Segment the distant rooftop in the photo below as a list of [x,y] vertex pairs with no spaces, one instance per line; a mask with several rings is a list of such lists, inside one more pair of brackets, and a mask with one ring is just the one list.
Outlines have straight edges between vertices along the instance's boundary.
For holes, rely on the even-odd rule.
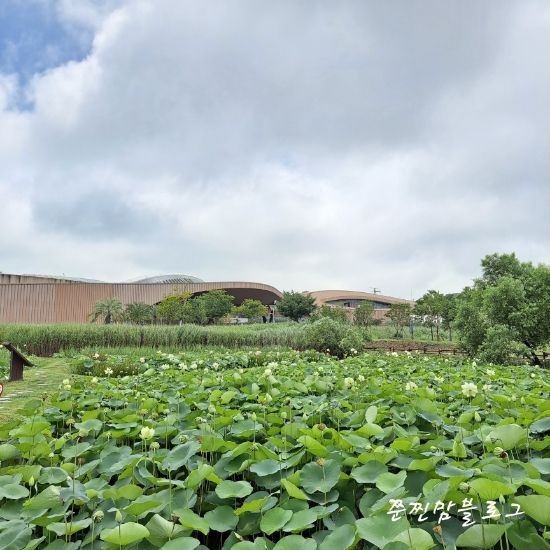
[[[135,278],[124,282],[126,283],[149,284],[159,283],[172,284],[203,283],[202,279],[190,275],[182,274],[162,274],[157,276]],[[0,279],[7,277],[16,277],[22,281],[26,279],[44,279],[44,282],[58,282],[62,281],[88,283],[105,283],[105,281],[94,279],[53,275],[27,274],[8,274],[0,272]],[[29,280],[24,282],[38,282]]]
[[164,275],[150,276],[152,277],[132,279],[124,282],[131,283],[151,284],[154,283],[177,284],[196,283],[200,283],[205,282],[201,279],[193,276],[182,274],[162,274]]
[[[26,273],[24,274],[16,274],[19,277],[29,277],[43,279],[50,279],[61,280],[71,282],[96,283],[101,283],[105,282],[95,279],[85,278],[73,277],[62,275],[52,275],[32,274]],[[7,273],[0,272],[0,275],[11,276],[16,275],[15,274]]]

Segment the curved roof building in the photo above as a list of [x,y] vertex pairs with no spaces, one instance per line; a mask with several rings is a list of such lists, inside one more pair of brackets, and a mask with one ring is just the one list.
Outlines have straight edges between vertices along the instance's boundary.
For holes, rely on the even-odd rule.
[[309,295],[315,298],[315,303],[319,306],[323,305],[336,306],[353,309],[363,302],[367,301],[372,303],[374,307],[374,319],[383,319],[388,309],[394,304],[407,304],[414,306],[414,301],[383,295],[358,291],[340,290],[322,290],[318,291],[308,292]]
[[[67,277],[9,274],[0,273],[0,323],[84,323],[89,321],[90,315],[96,302],[108,298],[118,299],[124,305],[135,302],[155,304],[170,294],[187,292],[196,295],[212,290],[219,289],[224,290],[233,296],[236,306],[246,298],[256,299],[267,305],[273,304],[282,297],[282,293],[272,286],[261,283],[247,282],[206,282],[196,277],[183,274],[170,274],[136,279],[132,281],[119,283],[110,283],[87,279]],[[363,301],[373,302],[375,310],[375,318],[382,319],[390,305],[396,303],[407,303],[414,306],[414,302],[384,295],[363,292],[342,290],[323,290],[307,293],[315,298],[317,305],[342,306],[350,311]]]
[[267,305],[271,305],[283,295],[280,291],[269,285],[251,282],[205,282],[195,277],[184,275],[164,275],[123,283],[110,283],[91,281],[84,282],[80,279],[29,275],[0,274],[0,323],[81,323],[88,322],[95,303],[100,300],[111,298],[120,300],[124,305],[135,302],[155,304],[170,294],[189,292],[194,295],[217,289],[224,290],[233,296],[235,305],[239,305],[246,298],[256,299]]

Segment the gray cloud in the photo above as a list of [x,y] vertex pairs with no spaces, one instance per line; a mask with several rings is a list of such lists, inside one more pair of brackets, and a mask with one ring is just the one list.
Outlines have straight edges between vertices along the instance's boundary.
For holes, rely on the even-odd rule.
[[[367,288],[374,285],[389,293],[418,295],[431,286],[456,291],[476,275],[482,254],[513,250],[526,259],[549,262],[550,227],[545,211],[550,200],[548,149],[550,72],[543,56],[549,45],[550,9],[544,0],[446,3],[438,2],[281,2],[266,4],[249,1],[200,4],[170,0],[104,1],[99,4],[55,2],[57,13],[66,26],[95,33],[93,47],[87,58],[36,75],[27,89],[13,91],[13,79],[0,82],[0,189],[6,199],[0,207],[0,260],[3,271],[63,272],[105,279],[124,279],[135,275],[182,271],[208,279],[262,280],[282,288]],[[35,110],[19,114],[9,103],[10,94],[23,92],[32,100]],[[18,206],[22,214],[14,221],[9,204]]]

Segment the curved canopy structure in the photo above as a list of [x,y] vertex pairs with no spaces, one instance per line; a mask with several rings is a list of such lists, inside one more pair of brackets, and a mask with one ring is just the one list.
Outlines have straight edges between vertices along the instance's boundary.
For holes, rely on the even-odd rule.
[[203,283],[201,282],[205,282],[201,279],[190,275],[180,274],[163,274],[165,275],[150,276],[152,277],[134,279],[127,281],[128,283],[145,284],[155,284],[157,283],[170,284]]
[[87,323],[96,302],[109,298],[117,299],[124,305],[135,302],[155,304],[170,294],[189,293],[195,295],[214,290],[224,290],[234,297],[234,302],[237,306],[246,298],[256,299],[267,305],[271,305],[282,296],[281,292],[272,286],[260,283],[246,282],[158,282],[120,283],[94,283],[70,282],[64,280],[44,281],[39,278],[21,281],[17,277],[0,279],[0,323]]
[[314,297],[317,305],[329,304],[336,305],[340,305],[346,307],[352,307],[363,301],[369,301],[376,305],[385,306],[389,307],[390,305],[402,303],[414,305],[414,301],[383,295],[358,291],[340,290],[321,290],[307,293],[311,296]]
[[414,301],[383,295],[358,291],[338,290],[322,290],[307,293],[311,296],[315,298],[315,303],[319,306],[324,305],[344,307],[350,312],[360,304],[365,301],[373,304],[374,310],[374,319],[384,319],[388,310],[392,304],[407,304],[414,306]]

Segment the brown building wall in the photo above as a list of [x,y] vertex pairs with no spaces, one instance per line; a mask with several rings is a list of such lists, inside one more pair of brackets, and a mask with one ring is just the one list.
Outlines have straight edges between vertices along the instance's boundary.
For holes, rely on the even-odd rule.
[[82,323],[87,322],[96,302],[106,298],[116,298],[125,305],[134,302],[141,302],[151,304],[157,303],[169,294],[188,292],[194,294],[222,288],[235,297],[235,303],[240,304],[244,298],[256,298],[267,304],[271,304],[282,296],[278,290],[271,286],[258,283],[238,282],[197,283],[181,284],[134,284],[84,283],[74,282],[30,283],[18,284],[13,282],[9,284],[0,284],[0,323]]

